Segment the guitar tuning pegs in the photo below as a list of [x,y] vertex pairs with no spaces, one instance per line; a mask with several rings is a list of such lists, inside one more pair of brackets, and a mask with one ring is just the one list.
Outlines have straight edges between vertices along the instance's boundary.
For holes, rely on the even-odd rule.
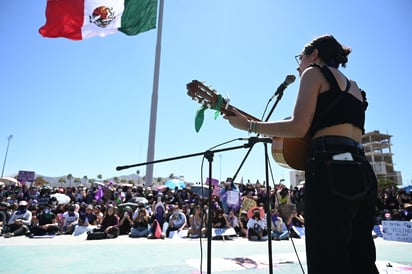
[[225,103],[226,102],[225,107],[226,111],[228,109],[230,101],[230,97],[228,93],[226,93]]

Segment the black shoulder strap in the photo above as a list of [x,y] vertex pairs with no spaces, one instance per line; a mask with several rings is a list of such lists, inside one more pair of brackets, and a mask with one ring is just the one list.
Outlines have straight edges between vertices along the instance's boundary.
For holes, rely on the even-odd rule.
[[[318,67],[321,71],[322,73],[331,85],[331,88],[335,88],[339,90],[341,90],[340,89],[334,76],[327,66],[321,66],[317,64],[312,64],[309,66]],[[341,92],[335,99],[335,100],[330,103],[327,108],[324,109],[323,113],[321,113],[321,116],[324,116],[334,108],[348,91],[351,85],[349,80],[347,78],[347,86],[344,92]]]
[[[321,66],[317,64],[314,63],[309,66],[314,67],[318,67],[321,71],[322,73],[330,84],[332,89],[333,88],[334,88],[338,90],[341,90],[334,76],[327,66]],[[344,95],[346,95],[349,89],[351,84],[349,80],[347,78],[347,86],[344,92],[340,92],[340,94],[324,109],[322,113],[320,113],[319,117],[323,117],[327,114],[340,102]],[[310,132],[308,133],[312,136],[315,132]],[[313,124],[310,129],[310,130],[314,128]]]
[[[337,82],[335,77],[328,67],[326,66],[321,66],[318,64],[314,63],[309,66],[314,67],[318,67],[331,86],[331,88],[338,90],[341,90]],[[344,89],[345,94],[349,89],[351,85],[349,80],[346,77],[347,83],[347,85],[345,91]]]

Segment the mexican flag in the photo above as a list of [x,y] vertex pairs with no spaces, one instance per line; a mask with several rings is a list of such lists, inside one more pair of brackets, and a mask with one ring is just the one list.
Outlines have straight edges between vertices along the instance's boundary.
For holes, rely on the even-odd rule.
[[46,24],[39,29],[39,33],[44,37],[54,38],[59,37],[63,37],[74,40],[80,40],[96,36],[104,36],[115,33],[119,31],[127,35],[135,35],[147,31],[156,27],[157,4],[157,0],[47,0],[46,15]]

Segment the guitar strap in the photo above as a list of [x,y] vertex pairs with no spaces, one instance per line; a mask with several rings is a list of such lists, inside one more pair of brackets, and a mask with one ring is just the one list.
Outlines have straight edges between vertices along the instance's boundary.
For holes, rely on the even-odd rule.
[[[322,73],[330,84],[331,85],[331,89],[341,90],[334,76],[327,66],[321,66],[317,64],[314,63],[308,66],[313,67],[318,67],[321,71]],[[351,85],[350,81],[347,79],[347,85],[346,89],[337,96],[323,111],[319,116],[319,117],[323,117],[327,114],[340,102],[344,95],[346,95]],[[311,136],[315,133],[309,131],[309,135]],[[316,128],[313,124],[310,129]]]

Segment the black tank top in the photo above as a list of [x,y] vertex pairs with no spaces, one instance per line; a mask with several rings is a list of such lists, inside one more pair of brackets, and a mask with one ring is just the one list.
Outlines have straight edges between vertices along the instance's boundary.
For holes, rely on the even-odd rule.
[[318,96],[315,114],[310,128],[307,134],[312,137],[319,130],[331,126],[347,123],[351,124],[361,129],[364,134],[365,111],[367,107],[366,94],[362,89],[363,103],[347,91],[350,87],[350,82],[347,78],[347,86],[345,90],[341,90],[334,76],[327,66],[321,66],[317,64],[311,64],[310,66],[314,66],[319,68],[324,76],[330,84],[330,89],[327,91],[319,94]]

